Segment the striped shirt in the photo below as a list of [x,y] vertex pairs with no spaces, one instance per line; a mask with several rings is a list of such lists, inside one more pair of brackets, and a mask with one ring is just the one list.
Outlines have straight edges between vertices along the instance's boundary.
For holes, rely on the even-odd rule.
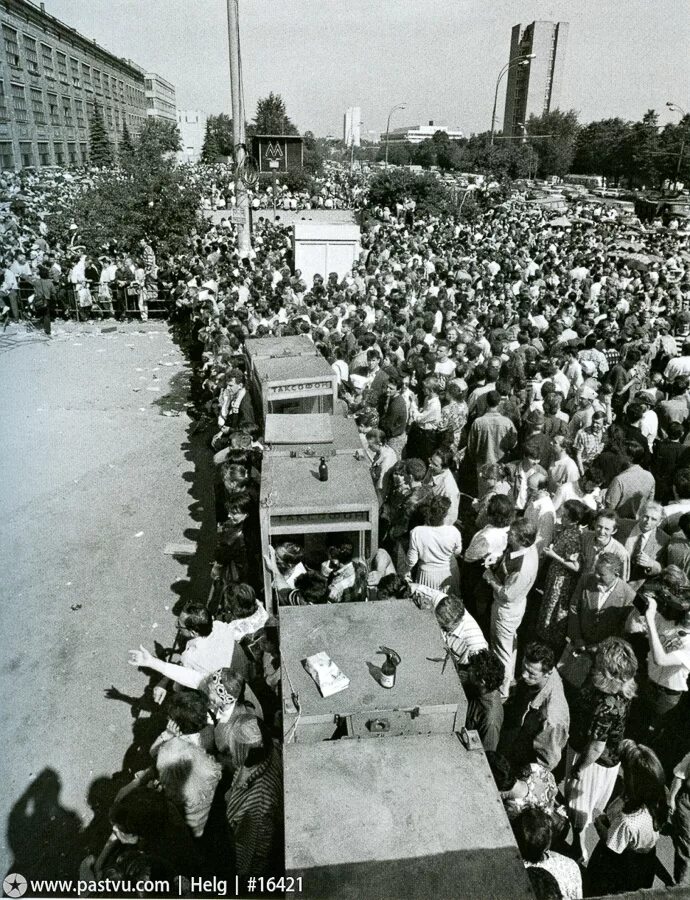
[[466,610],[461,621],[451,633],[444,632],[443,637],[446,646],[452,655],[456,665],[463,666],[468,664],[471,655],[483,649],[488,649],[488,644],[481,629],[476,621]]
[[282,756],[275,746],[269,758],[254,769],[248,769],[244,766],[239,769],[226,796],[226,815],[233,837],[235,854],[236,872],[239,876],[263,875],[270,871],[280,844],[283,815],[283,787]]

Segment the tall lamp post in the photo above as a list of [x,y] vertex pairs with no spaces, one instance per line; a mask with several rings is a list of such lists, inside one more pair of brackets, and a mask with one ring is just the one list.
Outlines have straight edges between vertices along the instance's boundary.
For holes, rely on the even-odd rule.
[[531,60],[535,58],[536,54],[532,53],[516,57],[508,62],[501,70],[498,75],[496,83],[494,100],[492,112],[491,125],[491,145],[493,146],[494,142],[495,130],[496,113],[498,92],[500,83],[503,77],[509,70],[518,66],[528,66]]
[[[677,185],[679,180],[683,156],[686,137],[684,132],[681,139],[681,144],[678,159],[674,181],[674,189],[677,190]],[[685,118],[688,114],[686,110],[685,110],[677,104],[667,100],[666,105],[671,111],[680,113],[682,118]]]
[[402,110],[406,109],[406,104],[398,104],[391,108],[389,112],[387,120],[386,133],[385,160],[385,168],[388,169],[388,157],[389,135],[390,123],[392,114],[397,110]]

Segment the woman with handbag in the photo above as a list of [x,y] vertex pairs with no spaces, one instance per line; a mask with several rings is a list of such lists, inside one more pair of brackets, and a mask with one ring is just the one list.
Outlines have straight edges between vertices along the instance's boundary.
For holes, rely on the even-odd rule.
[[611,797],[620,766],[619,746],[623,738],[630,706],[636,690],[637,661],[633,650],[628,641],[610,636],[599,645],[589,676],[579,691],[573,693],[571,701],[571,725],[567,751],[565,793],[573,830],[573,848],[579,858],[584,858],[582,835],[587,826],[593,822],[597,811],[602,813]]

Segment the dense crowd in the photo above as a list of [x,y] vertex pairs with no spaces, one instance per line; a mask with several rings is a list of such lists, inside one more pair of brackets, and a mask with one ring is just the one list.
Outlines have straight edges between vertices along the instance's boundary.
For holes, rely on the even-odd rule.
[[166,282],[167,270],[157,265],[155,252],[147,236],[143,236],[136,246],[129,248],[118,247],[115,243],[102,247],[99,254],[89,253],[79,242],[78,227],[73,221],[57,240],[51,233],[49,223],[57,208],[69,209],[83,192],[93,186],[98,170],[70,172],[54,169],[7,172],[0,173],[0,247],[3,269],[3,281],[0,290],[0,317],[5,325],[10,321],[41,322],[46,333],[51,335],[52,323],[57,318],[83,320],[112,317],[118,320],[134,316],[146,322],[151,303],[163,311],[170,286]]
[[[277,209],[288,211],[323,209],[350,209],[361,205],[366,196],[366,181],[361,175],[353,175],[338,164],[326,161],[323,165],[322,172],[302,179],[303,186],[298,186],[278,172],[275,178],[265,175],[248,188],[249,203],[253,211],[272,209],[275,203]],[[202,205],[205,210],[219,210],[230,209],[236,206],[235,186],[230,167],[224,164],[193,166],[194,176],[202,187]]]
[[[68,209],[85,190],[93,186],[98,170],[71,172],[55,169],[0,173],[0,251],[4,276],[0,292],[2,321],[41,322],[46,333],[51,335],[51,323],[57,319],[91,320],[109,318],[120,320],[135,317],[146,322],[150,311],[165,315],[171,310],[170,297],[178,261],[157,256],[154,236],[145,235],[135,247],[123,247],[113,243],[101,247],[99,253],[89,253],[80,243],[79,227],[72,221],[66,233],[55,240],[48,223],[57,208]],[[323,174],[310,179],[309,188],[297,189],[280,182],[261,181],[248,190],[252,210],[257,214],[275,204],[278,210],[345,209],[361,204],[365,191],[362,179],[351,177],[337,166],[326,164]],[[230,210],[236,205],[235,190],[230,168],[225,165],[185,167],[199,190],[204,210]],[[231,225],[226,216],[221,223],[224,240]]]
[[[142,648],[129,654],[131,664],[157,673],[152,692],[166,719],[150,751],[151,765],[122,790],[111,812],[112,836],[87,871],[280,874],[282,844],[281,689],[277,606],[395,599],[431,609],[469,701],[467,728],[477,729],[538,896],[579,897],[651,887],[661,832],[673,837],[675,883],[690,884],[690,744],[687,737],[690,613],[690,266],[688,235],[676,227],[646,229],[627,215],[584,198],[572,203],[565,221],[515,195],[479,204],[472,220],[420,216],[407,204],[369,222],[352,272],[305,280],[294,266],[289,228],[256,216],[250,257],[238,258],[233,227],[227,220],[191,238],[187,252],[164,260],[173,328],[193,365],[199,430],[207,427],[216,465],[215,507],[218,534],[211,597],[179,611],[177,640],[164,659]],[[339,384],[336,414],[355,418],[380,506],[380,547],[373,559],[358,559],[351,543],[336,541],[322,560],[309,560],[299,543],[279,542],[265,556],[257,542],[258,489],[263,451],[259,422],[248,388],[243,341],[249,336],[306,334],[330,364]],[[263,596],[264,570],[271,574],[272,596]]]
[[[219,535],[216,580],[219,597],[240,589],[260,598],[265,566],[271,573],[274,594],[261,607],[399,598],[432,608],[469,700],[468,726],[480,732],[526,864],[554,875],[563,896],[575,896],[588,895],[652,885],[660,832],[671,829],[676,855],[674,878],[687,884],[690,794],[684,729],[690,656],[690,447],[684,442],[690,418],[690,273],[686,234],[676,228],[643,230],[632,218],[583,199],[572,205],[569,221],[549,224],[549,215],[519,196],[501,204],[488,202],[472,223],[421,217],[404,204],[368,224],[360,257],[346,277],[330,275],[307,284],[293,264],[289,230],[259,219],[249,260],[237,258],[229,229],[213,228],[190,249],[177,308],[177,325],[199,370],[199,392],[214,427]],[[299,543],[278,543],[264,559],[255,540],[261,436],[246,382],[245,337],[306,334],[332,366],[340,386],[337,414],[355,417],[380,504],[381,546],[373,560],[358,560],[350,543],[336,543],[322,561],[309,560]],[[270,662],[263,671],[272,690],[280,676],[272,630]]]

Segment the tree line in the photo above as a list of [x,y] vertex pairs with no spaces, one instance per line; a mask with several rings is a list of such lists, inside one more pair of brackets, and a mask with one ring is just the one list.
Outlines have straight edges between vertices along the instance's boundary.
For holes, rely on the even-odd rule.
[[[555,110],[540,116],[531,116],[522,135],[508,137],[497,133],[492,141],[490,131],[474,135],[468,139],[452,140],[440,129],[430,138],[418,144],[396,141],[388,144],[388,162],[395,165],[420,165],[425,168],[435,166],[443,171],[475,172],[510,178],[564,176],[570,173],[603,175],[613,184],[636,188],[657,189],[666,180],[675,181],[680,160],[680,181],[690,181],[690,146],[684,154],[684,143],[690,144],[690,116],[684,116],[681,121],[660,127],[658,114],[653,110],[647,111],[638,123],[617,118],[597,121],[581,126],[576,111]],[[385,142],[381,147],[363,149],[359,156],[380,161],[386,158]]]

